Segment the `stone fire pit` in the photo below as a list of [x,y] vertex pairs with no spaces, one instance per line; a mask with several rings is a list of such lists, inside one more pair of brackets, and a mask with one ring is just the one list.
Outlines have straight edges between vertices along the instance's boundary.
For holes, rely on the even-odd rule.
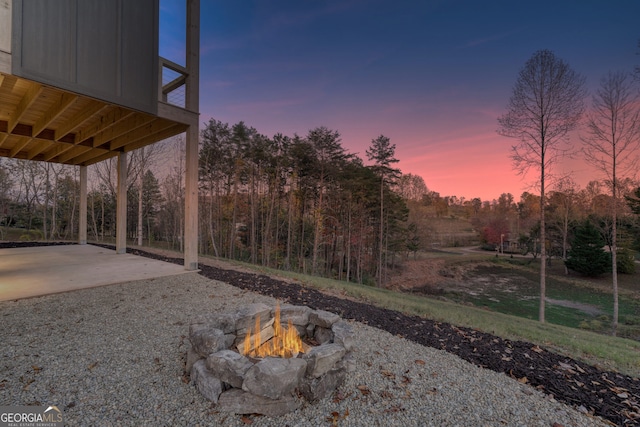
[[[278,307],[270,307],[260,302],[243,307],[234,313],[214,314],[192,322],[189,329],[190,348],[187,353],[186,372],[190,372],[191,380],[203,396],[217,404],[218,410],[240,414],[256,413],[272,416],[278,416],[295,410],[302,405],[302,397],[311,402],[324,398],[333,392],[344,380],[346,373],[355,369],[351,351],[353,347],[353,329],[336,314],[303,306],[285,305]],[[285,350],[285,357],[271,356],[259,356],[255,347],[267,343],[263,348],[275,343],[288,328],[294,328],[302,341],[303,350]]]

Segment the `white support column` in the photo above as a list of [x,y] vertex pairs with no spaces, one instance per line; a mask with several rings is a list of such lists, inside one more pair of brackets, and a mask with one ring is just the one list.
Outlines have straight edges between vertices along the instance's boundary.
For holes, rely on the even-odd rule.
[[[185,187],[185,227],[184,264],[186,270],[194,270],[198,268],[198,169],[199,119],[195,119],[186,132]],[[197,113],[199,112],[199,70],[200,38],[200,0],[187,0],[186,22],[187,26],[186,51],[186,67],[188,74],[186,86],[185,106],[187,110]]]
[[194,270],[198,268],[198,126],[191,125],[188,129],[186,134],[185,181],[185,230],[184,263],[185,269],[190,270]]
[[80,197],[79,218],[78,243],[81,245],[86,245],[87,241],[87,166],[80,166]]
[[116,224],[116,254],[122,254],[126,253],[126,225],[127,203],[127,153],[119,153],[118,156],[117,181],[117,197]]

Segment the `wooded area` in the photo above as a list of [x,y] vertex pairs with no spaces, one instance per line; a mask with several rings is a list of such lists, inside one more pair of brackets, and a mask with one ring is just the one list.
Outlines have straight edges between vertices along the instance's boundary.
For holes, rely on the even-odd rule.
[[[374,285],[384,281],[402,261],[420,251],[450,246],[483,245],[490,250],[514,251],[538,255],[541,249],[539,220],[540,196],[524,191],[519,200],[507,192],[493,201],[443,196],[428,189],[421,177],[400,172],[391,168],[394,147],[382,136],[372,141],[372,149],[385,154],[370,167],[343,147],[338,132],[323,127],[310,130],[305,137],[277,135],[270,139],[242,122],[231,125],[211,119],[202,132],[200,147],[200,204],[199,247],[200,253]],[[78,170],[62,165],[4,159],[0,163],[0,226],[11,227],[0,230],[19,230],[18,238],[28,240],[74,239],[77,233],[78,213]],[[181,250],[183,229],[183,160],[179,141],[171,141],[131,153],[129,164],[127,237],[133,242],[143,236],[144,243]],[[613,199],[605,182],[592,181],[582,190],[568,178],[557,183],[547,196],[546,247],[549,257],[566,259],[576,227],[587,218],[599,229],[607,244],[611,247],[611,207]],[[90,167],[90,190],[88,196],[88,240],[111,242],[115,235],[115,162],[106,161]],[[625,196],[637,201],[640,183],[628,178],[618,180],[618,245],[624,250],[640,247],[638,217],[627,203]]]

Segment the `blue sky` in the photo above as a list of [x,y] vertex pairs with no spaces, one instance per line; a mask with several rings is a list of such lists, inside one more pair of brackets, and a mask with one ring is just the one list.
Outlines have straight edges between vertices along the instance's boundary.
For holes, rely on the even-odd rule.
[[[504,111],[519,69],[536,50],[549,48],[587,78],[589,89],[596,89],[600,78],[610,70],[632,71],[640,62],[640,0],[579,1],[407,1],[403,0],[283,1],[201,0],[201,123],[213,118],[232,124],[241,120],[269,137],[278,132],[304,136],[312,128],[323,125],[341,132],[343,146],[365,158],[365,150],[380,133],[392,138],[402,172],[422,175],[428,187],[445,195],[492,199],[507,191],[518,197],[536,177],[521,178],[512,171],[509,157],[512,141],[496,134],[497,119]],[[161,56],[184,63],[182,0],[161,0]],[[577,182],[583,186],[595,174],[577,161],[558,166],[565,172],[574,169]]]

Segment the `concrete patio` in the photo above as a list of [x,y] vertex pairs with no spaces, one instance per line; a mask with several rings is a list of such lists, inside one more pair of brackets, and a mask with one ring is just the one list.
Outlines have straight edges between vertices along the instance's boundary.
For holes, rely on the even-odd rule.
[[13,300],[125,282],[183,274],[192,274],[195,272],[186,270],[183,266],[129,254],[118,254],[113,250],[90,245],[67,245],[4,249],[0,249],[0,301]]

